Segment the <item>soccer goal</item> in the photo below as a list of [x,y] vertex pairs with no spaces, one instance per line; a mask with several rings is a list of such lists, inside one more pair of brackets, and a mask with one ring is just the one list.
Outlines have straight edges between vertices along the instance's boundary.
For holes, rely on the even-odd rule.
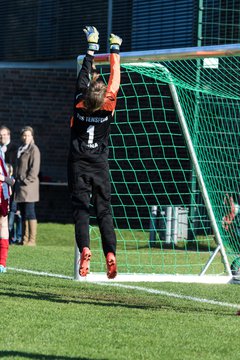
[[[112,186],[112,207],[117,238],[118,277],[113,281],[167,281],[228,282],[232,278],[233,270],[231,266],[238,258],[240,250],[237,233],[239,229],[235,223],[238,206],[231,201],[240,191],[240,87],[239,67],[240,44],[167,50],[121,53],[121,82],[114,122],[111,129],[110,146],[110,163]],[[105,273],[105,259],[102,252],[100,236],[93,213],[90,226],[92,256],[89,280],[107,280]],[[109,54],[95,56],[95,62],[103,80],[107,83],[109,75]],[[76,249],[75,260],[75,278],[79,278],[77,262],[79,255]],[[80,66],[83,57],[79,56],[77,61]],[[223,219],[232,219],[226,223]]]

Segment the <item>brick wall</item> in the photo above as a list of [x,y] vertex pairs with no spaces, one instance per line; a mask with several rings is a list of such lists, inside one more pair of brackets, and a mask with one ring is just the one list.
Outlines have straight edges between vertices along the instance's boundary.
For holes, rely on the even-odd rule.
[[[60,68],[43,67],[30,68],[22,65],[16,68],[6,67],[0,68],[0,124],[8,126],[11,129],[12,141],[18,145],[20,140],[20,130],[25,125],[29,125],[33,127],[35,131],[35,141],[39,148],[41,153],[41,178],[55,182],[67,182],[66,166],[69,143],[69,121],[72,111],[76,74],[76,63]],[[41,197],[41,201],[37,204],[38,220],[49,221],[67,222],[71,221],[70,206],[69,198],[66,186],[50,186],[41,185],[40,193]]]
[[40,201],[36,205],[36,210],[38,221],[44,222],[67,223],[72,223],[72,218],[71,205],[68,190],[66,185],[48,185],[40,184]]

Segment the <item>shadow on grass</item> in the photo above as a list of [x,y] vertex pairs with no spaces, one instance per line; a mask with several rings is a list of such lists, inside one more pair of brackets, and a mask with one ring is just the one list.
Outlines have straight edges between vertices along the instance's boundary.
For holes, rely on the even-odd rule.
[[[42,293],[31,291],[24,290],[23,292],[6,291],[0,291],[0,295],[7,296],[11,298],[20,298],[26,300],[30,300],[45,301],[57,303],[62,304],[67,304],[88,305],[99,306],[118,307],[122,307],[132,309],[130,308],[137,309],[146,309],[148,305],[136,304],[127,304],[117,299],[114,302],[112,294],[108,300],[106,294],[104,294],[103,299],[97,298],[97,299],[81,295],[81,299],[77,300],[72,298],[65,298],[61,295],[46,293]],[[149,305],[148,308],[149,310]]]
[[[211,307],[207,303],[205,307],[198,304],[193,305],[191,301],[185,300],[185,304],[174,303],[174,299],[172,299],[173,303],[164,297],[158,299],[157,304],[154,300],[147,302],[143,299],[142,301],[137,297],[134,299],[126,298],[125,299],[121,293],[120,298],[116,297],[113,300],[113,294],[109,295],[104,294],[101,299],[98,293],[97,298],[89,296],[85,296],[78,300],[71,298],[64,298],[55,294],[32,292],[34,291],[24,291],[24,293],[14,293],[14,291],[5,291],[0,293],[1,295],[29,300],[34,300],[45,301],[63,304],[89,305],[102,307],[117,308],[117,307],[129,309],[148,310],[146,311],[153,310],[157,311],[162,310],[171,310],[181,314],[190,313],[198,313],[227,316],[226,315],[232,316],[233,314],[232,309],[227,309],[219,311],[219,308],[215,306]],[[60,356],[53,359],[73,359],[85,360],[85,358],[76,358],[66,357],[64,358]],[[32,357],[38,359],[45,359],[45,357]],[[46,359],[52,359],[51,357],[46,357]],[[1,357],[1,350],[0,352],[0,359]]]
[[[6,357],[9,358],[14,358],[18,359],[21,358],[30,359],[49,360],[89,360],[89,358],[81,357],[62,356],[52,355],[41,354],[31,353],[19,351],[0,351],[0,358]],[[97,359],[91,359],[94,360],[99,360]]]

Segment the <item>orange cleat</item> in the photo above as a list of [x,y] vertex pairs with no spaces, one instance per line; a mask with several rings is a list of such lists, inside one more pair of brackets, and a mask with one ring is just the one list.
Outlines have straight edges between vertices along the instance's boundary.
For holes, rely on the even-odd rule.
[[106,257],[107,271],[107,277],[110,279],[114,279],[116,277],[117,273],[117,269],[116,258],[114,254],[112,253],[108,253]]
[[79,274],[80,276],[85,277],[89,272],[90,260],[91,256],[91,252],[89,248],[88,247],[84,247],[81,254],[80,265],[79,270]]

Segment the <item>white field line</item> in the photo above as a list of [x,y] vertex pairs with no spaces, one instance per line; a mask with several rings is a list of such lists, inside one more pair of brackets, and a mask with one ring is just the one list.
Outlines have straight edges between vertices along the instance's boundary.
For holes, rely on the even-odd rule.
[[68,279],[73,280],[73,277],[63,275],[59,274],[50,273],[44,272],[35,271],[31,270],[23,269],[8,267],[7,266],[7,270],[14,270],[12,271],[27,273],[33,275],[43,276],[59,278]]
[[148,288],[137,286],[126,285],[118,283],[103,283],[97,282],[96,284],[108,286],[113,286],[121,288],[129,289],[146,292],[147,293],[160,295],[175,298],[197,302],[210,304],[212,305],[216,305],[220,306],[233,308],[240,309],[240,305],[224,302],[217,301],[208,299],[195,297],[184,295],[178,294],[156,289]]
[[[240,305],[231,303],[224,302],[203,298],[194,297],[186,295],[183,295],[166,291],[143,287],[130,285],[121,284],[116,282],[96,282],[92,281],[95,285],[106,286],[110,286],[120,288],[128,289],[153,294],[165,296],[173,298],[181,299],[196,302],[203,303],[225,307],[231,308],[240,309]],[[35,271],[23,269],[20,269],[8,267],[9,270],[20,272],[28,273],[33,275],[44,276],[59,278],[71,280],[75,279],[72,277],[59,274],[55,274],[51,273]]]

